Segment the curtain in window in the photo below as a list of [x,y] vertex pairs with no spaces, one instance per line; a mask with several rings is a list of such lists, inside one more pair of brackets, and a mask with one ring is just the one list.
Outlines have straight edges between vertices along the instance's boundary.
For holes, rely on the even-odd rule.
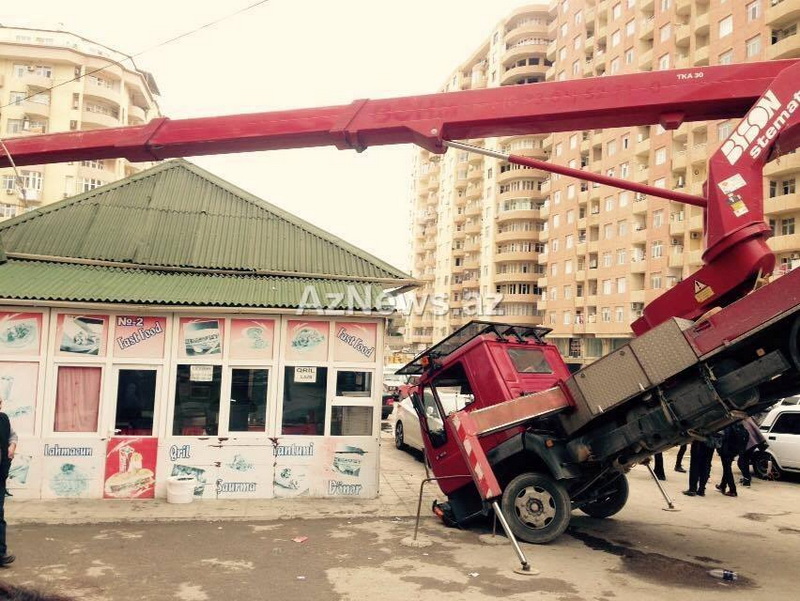
[[101,367],[62,366],[58,368],[57,389],[54,432],[93,432],[97,431],[99,408],[101,381]]

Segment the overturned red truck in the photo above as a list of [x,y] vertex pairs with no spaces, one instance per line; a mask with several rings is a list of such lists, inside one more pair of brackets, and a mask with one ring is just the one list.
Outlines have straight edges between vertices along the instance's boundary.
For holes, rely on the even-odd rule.
[[[413,397],[423,430],[428,459],[448,498],[445,519],[460,524],[500,506],[514,534],[531,543],[549,542],[564,532],[574,508],[596,517],[612,516],[624,506],[628,493],[625,471],[655,453],[694,438],[701,438],[781,397],[800,393],[800,269],[767,284],[776,259],[765,242],[772,232],[763,219],[763,165],[781,152],[794,151],[800,144],[800,61],[790,60],[665,71],[380,100],[360,100],[345,106],[179,120],[159,119],[141,126],[8,139],[0,151],[0,166],[124,157],[134,161],[209,154],[328,145],[360,151],[372,145],[414,143],[438,154],[453,146],[523,165],[705,208],[704,266],[648,305],[631,328],[636,336],[629,344],[572,375],[555,347],[546,343],[547,328],[473,322],[420,355],[402,371],[420,376]],[[673,130],[686,121],[744,118],[710,160],[703,197],[650,186],[455,142],[463,139],[654,124]],[[464,407],[445,416],[441,400],[444,394],[457,394]]]

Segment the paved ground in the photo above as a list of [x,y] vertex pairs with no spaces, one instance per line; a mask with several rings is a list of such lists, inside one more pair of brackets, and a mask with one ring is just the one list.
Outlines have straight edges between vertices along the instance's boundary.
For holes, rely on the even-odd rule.
[[[508,544],[491,544],[488,523],[467,531],[448,529],[429,516],[426,498],[419,540],[433,543],[424,549],[405,546],[401,541],[412,534],[419,481],[425,475],[422,462],[393,448],[387,438],[383,453],[382,499],[357,503],[323,500],[197,503],[181,507],[160,502],[10,502],[7,511],[12,518],[10,541],[20,560],[0,575],[2,580],[95,601],[139,599],[197,601],[223,599],[245,600],[291,598],[352,601],[378,597],[383,601],[483,599],[585,601],[705,599],[795,599],[797,584],[795,563],[800,552],[799,482],[754,482],[752,489],[741,489],[737,500],[711,493],[705,498],[684,498],[685,475],[668,472],[667,488],[681,512],[662,512],[663,503],[645,468],[631,471],[631,501],[615,519],[594,520],[576,513],[567,535],[548,546],[522,545],[540,576],[517,576],[515,556]],[[706,574],[714,566],[736,570],[741,578],[730,585]]]

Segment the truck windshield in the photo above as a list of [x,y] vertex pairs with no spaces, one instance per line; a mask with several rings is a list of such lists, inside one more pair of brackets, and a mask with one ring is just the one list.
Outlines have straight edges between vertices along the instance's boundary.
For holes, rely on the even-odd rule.
[[553,373],[551,366],[548,363],[542,350],[537,348],[510,348],[506,350],[518,373],[535,373],[548,374]]

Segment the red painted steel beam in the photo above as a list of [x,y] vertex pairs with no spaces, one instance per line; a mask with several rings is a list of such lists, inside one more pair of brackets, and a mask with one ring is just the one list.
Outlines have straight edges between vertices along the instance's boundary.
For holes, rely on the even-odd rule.
[[[800,61],[785,60],[600,77],[571,81],[543,83],[378,100],[360,100],[349,105],[249,114],[175,120],[158,119],[148,125],[14,138],[4,141],[17,166],[79,160],[117,158],[142,161],[179,157],[330,145],[359,150],[376,145],[415,143],[434,152],[444,152],[442,140],[465,139],[656,124],[676,128],[681,122],[742,117],[782,70]],[[0,148],[0,168],[10,165],[5,152]]]

